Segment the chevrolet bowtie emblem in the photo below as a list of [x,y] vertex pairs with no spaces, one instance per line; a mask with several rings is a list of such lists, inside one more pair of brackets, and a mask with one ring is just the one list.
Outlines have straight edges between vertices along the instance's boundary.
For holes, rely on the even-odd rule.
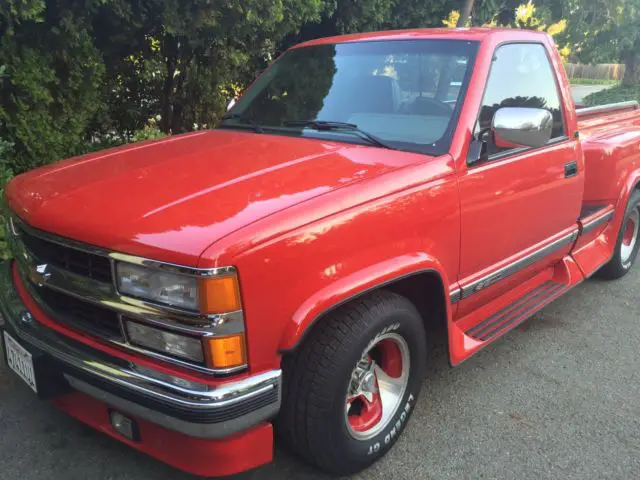
[[38,285],[42,285],[51,277],[51,273],[47,271],[48,267],[48,264],[40,264],[33,266],[30,270],[30,276],[32,281]]

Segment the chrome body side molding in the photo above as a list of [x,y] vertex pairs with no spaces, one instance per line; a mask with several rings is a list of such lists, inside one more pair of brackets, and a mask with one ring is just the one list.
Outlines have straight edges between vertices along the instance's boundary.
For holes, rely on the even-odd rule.
[[530,254],[489,274],[466,285],[461,287],[458,294],[454,296],[457,292],[455,290],[450,293],[452,303],[468,298],[474,294],[512,275],[561,249],[566,246],[575,242],[578,236],[578,228],[574,232],[570,233]]
[[577,109],[576,112],[577,118],[580,119],[587,116],[604,113],[613,113],[618,112],[622,110],[633,110],[638,109],[640,105],[637,101],[628,101],[624,102],[621,102],[597,106]]
[[461,290],[458,288],[455,289],[450,291],[450,300],[452,304],[458,303],[461,297]]
[[604,214],[589,221],[583,224],[581,235],[588,233],[595,229],[599,226],[610,221],[613,217],[615,212],[612,209]]

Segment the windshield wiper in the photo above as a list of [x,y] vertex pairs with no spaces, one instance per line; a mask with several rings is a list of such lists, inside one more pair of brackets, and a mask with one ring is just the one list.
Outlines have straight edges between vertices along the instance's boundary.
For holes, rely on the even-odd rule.
[[317,120],[291,120],[283,122],[284,126],[300,126],[309,128],[320,131],[341,131],[354,133],[367,141],[372,145],[383,148],[394,150],[397,149],[378,137],[361,129],[355,124],[345,122]]
[[[247,126],[257,133],[263,133],[264,131],[261,126],[257,125],[251,118],[247,117],[240,113],[233,113],[225,115],[220,119],[223,121],[234,119],[239,120],[243,124]],[[222,124],[218,125],[221,127],[244,126],[239,124]]]

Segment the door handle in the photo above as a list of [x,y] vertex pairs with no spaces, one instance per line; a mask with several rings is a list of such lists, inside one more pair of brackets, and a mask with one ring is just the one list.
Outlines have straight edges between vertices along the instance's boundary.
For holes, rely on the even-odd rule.
[[571,162],[567,163],[564,166],[564,174],[565,178],[575,177],[578,173],[578,168],[576,160]]

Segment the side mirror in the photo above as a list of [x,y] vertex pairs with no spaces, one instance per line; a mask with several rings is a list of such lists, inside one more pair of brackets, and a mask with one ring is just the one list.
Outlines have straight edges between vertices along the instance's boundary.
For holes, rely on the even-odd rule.
[[536,108],[504,107],[497,110],[493,118],[491,128],[496,146],[503,148],[532,147],[540,147],[546,145],[551,138],[553,123],[553,119],[552,115],[548,110]]

